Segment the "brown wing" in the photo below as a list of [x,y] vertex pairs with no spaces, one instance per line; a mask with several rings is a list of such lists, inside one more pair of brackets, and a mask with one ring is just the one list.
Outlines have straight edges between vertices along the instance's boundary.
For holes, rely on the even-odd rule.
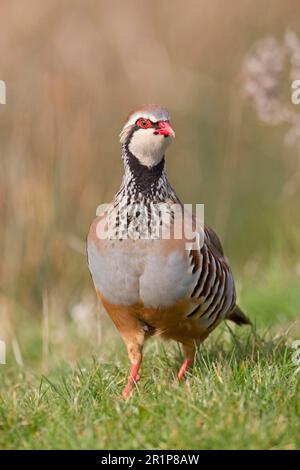
[[214,230],[207,226],[206,225],[204,229],[207,241],[207,242],[210,246],[211,249],[217,257],[224,257],[224,252],[222,247],[221,242],[218,236],[215,232]]

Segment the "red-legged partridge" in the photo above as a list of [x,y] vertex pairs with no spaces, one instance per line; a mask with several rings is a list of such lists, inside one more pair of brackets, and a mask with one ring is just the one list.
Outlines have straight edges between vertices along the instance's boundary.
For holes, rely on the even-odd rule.
[[[181,380],[187,368],[193,361],[196,348],[222,320],[229,319],[238,324],[249,324],[250,322],[237,305],[233,276],[218,237],[208,226],[196,224],[195,218],[190,218],[195,234],[193,241],[187,238],[184,229],[182,236],[175,235],[175,227],[183,227],[183,206],[168,180],[165,165],[165,153],[175,136],[168,111],[158,106],[145,106],[130,114],[120,135],[125,172],[122,183],[112,202],[92,223],[88,237],[88,257],[89,267],[97,293],[109,315],[125,341],[131,365],[131,372],[123,394],[124,399],[128,397],[133,386],[139,378],[138,372],[142,361],[142,352],[145,338],[156,335],[182,343],[185,358],[177,376]],[[170,232],[162,230],[167,227]]]

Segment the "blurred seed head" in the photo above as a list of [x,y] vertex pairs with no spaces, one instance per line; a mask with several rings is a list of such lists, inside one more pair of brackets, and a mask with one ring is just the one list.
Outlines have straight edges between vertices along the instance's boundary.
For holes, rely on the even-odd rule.
[[257,113],[259,119],[264,123],[268,125],[273,125],[288,124],[288,130],[285,136],[285,143],[296,147],[300,154],[300,115],[299,108],[291,103],[291,84],[296,79],[300,79],[300,42],[296,34],[292,31],[287,31],[282,41],[277,40],[275,37],[267,37],[260,40],[255,43],[251,51],[246,57],[243,66],[243,88],[245,96],[249,99]]

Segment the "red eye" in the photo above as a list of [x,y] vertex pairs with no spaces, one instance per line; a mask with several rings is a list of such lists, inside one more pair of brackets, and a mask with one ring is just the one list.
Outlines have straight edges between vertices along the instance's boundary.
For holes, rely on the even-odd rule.
[[137,126],[141,128],[146,129],[152,127],[152,122],[148,119],[140,118],[136,123]]

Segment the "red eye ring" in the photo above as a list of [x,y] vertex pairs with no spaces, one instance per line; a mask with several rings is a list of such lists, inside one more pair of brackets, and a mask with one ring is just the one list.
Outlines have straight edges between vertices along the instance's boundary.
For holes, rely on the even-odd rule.
[[151,128],[153,125],[151,121],[151,120],[143,118],[141,118],[137,120],[136,125],[141,128],[146,129]]

